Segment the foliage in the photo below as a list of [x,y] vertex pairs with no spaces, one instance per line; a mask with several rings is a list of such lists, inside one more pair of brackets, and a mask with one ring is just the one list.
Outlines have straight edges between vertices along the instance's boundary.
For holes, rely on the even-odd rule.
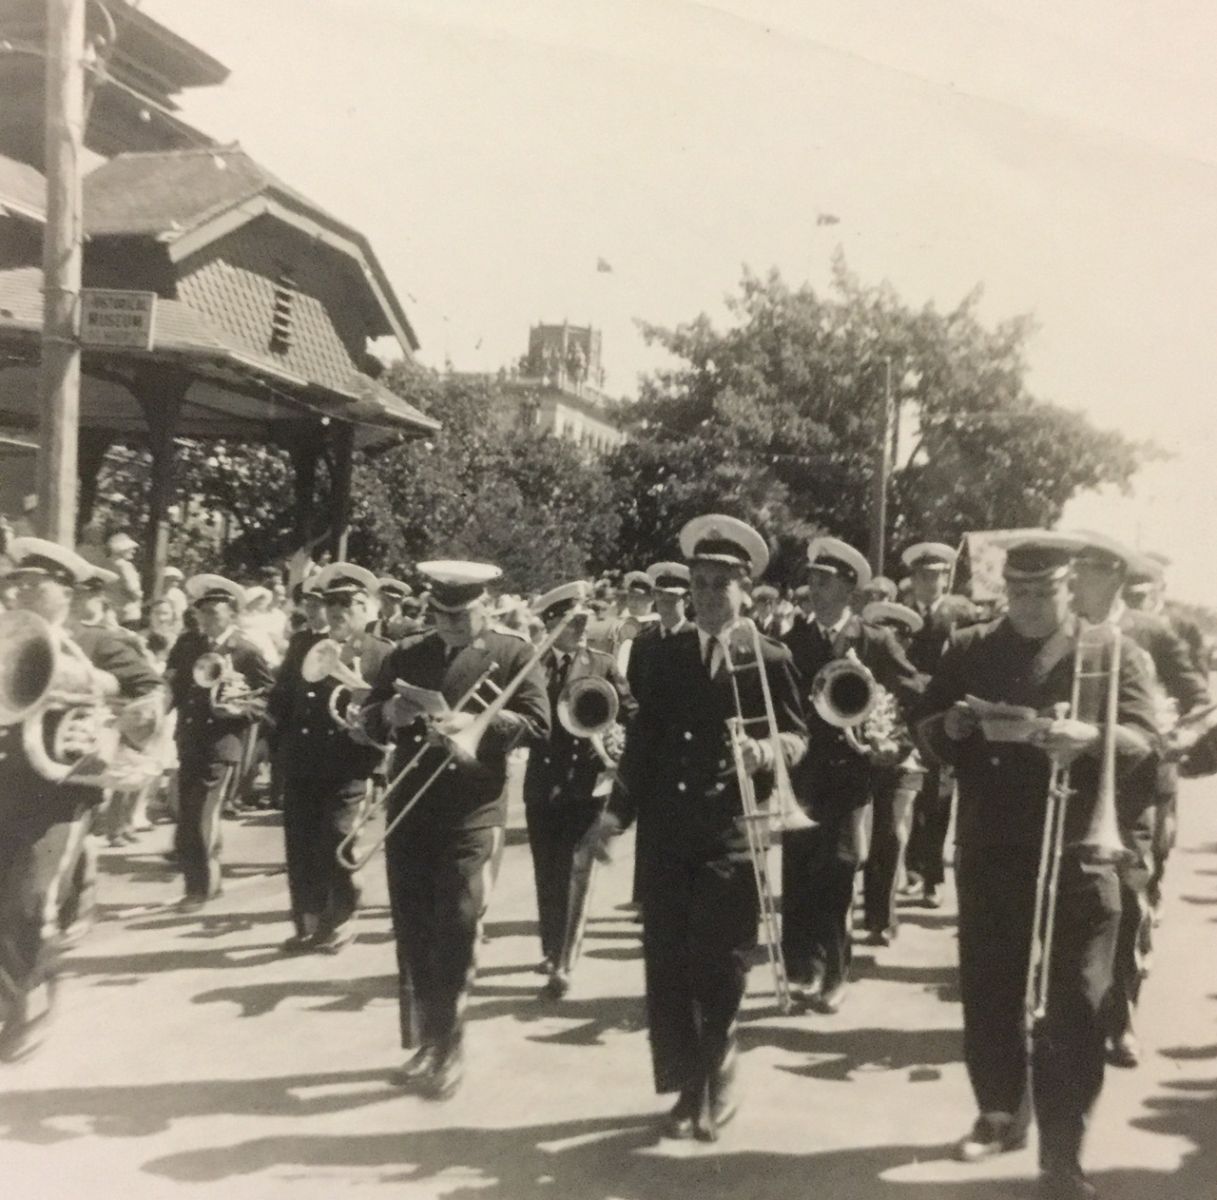
[[351,552],[362,560],[402,564],[432,558],[466,558],[493,562],[503,568],[507,587],[522,591],[541,590],[612,561],[618,524],[611,484],[604,472],[569,443],[511,427],[494,384],[398,366],[383,381],[417,407],[443,421],[443,429],[429,441],[405,443],[357,465]]
[[872,484],[888,386],[918,427],[918,444],[892,480],[886,536],[889,547],[922,537],[953,541],[965,530],[1053,523],[1074,493],[1109,482],[1125,487],[1151,449],[1095,427],[1077,413],[1039,402],[1027,391],[1024,351],[1033,326],[1023,317],[987,330],[977,316],[979,290],[949,312],[911,308],[887,285],[864,287],[837,258],[828,295],[786,285],[775,271],[764,279],[746,272],[737,295],[727,298],[733,324],[717,330],[706,315],[672,329],[643,325],[644,333],[678,361],[645,381],[632,428],[633,439],[607,466],[620,488],[623,550],[630,561],[644,561],[671,550],[674,531],[696,512],[722,511],[746,518],[780,544],[770,576],[791,580],[798,558],[791,547],[820,528],[866,548]]

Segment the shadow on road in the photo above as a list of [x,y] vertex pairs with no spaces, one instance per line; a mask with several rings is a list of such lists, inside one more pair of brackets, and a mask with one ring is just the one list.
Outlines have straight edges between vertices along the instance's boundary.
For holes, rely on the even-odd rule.
[[396,975],[376,975],[363,977],[316,980],[292,980],[219,988],[199,993],[192,998],[192,1004],[203,1004],[230,1002],[239,1006],[241,1018],[259,1017],[275,1011],[285,1001],[300,999],[319,999],[323,1002],[307,1006],[310,1011],[342,1013],[361,1012],[372,1000],[397,997]]

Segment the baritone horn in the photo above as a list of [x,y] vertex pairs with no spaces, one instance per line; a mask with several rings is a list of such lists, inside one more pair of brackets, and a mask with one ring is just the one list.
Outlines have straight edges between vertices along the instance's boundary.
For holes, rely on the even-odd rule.
[[559,722],[572,736],[587,739],[607,769],[615,768],[615,762],[604,743],[604,734],[616,723],[620,702],[616,688],[605,678],[587,675],[569,681],[564,687],[556,704],[556,715]]
[[361,671],[341,660],[343,644],[332,638],[323,638],[310,648],[301,664],[301,676],[307,683],[316,683],[328,678],[336,684],[329,696],[327,704],[329,714],[334,723],[353,735],[365,735],[358,713],[370,690],[370,685]]
[[[211,707],[218,715],[231,716],[235,715],[256,716],[263,697],[261,690],[251,689],[243,675],[236,671],[230,657],[215,651],[207,651],[197,659],[192,670],[192,679],[195,685],[208,692]],[[222,712],[223,708],[240,712]]]
[[857,731],[875,709],[880,700],[880,689],[872,673],[851,650],[846,657],[834,659],[821,668],[812,680],[809,697],[813,710],[828,724],[841,729],[850,747],[860,754],[866,754],[867,748],[858,736]]

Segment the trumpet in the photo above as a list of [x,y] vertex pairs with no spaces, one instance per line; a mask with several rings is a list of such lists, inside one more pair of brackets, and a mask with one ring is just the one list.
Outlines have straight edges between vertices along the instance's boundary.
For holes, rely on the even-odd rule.
[[[443,738],[447,753],[402,808],[386,826],[379,839],[362,854],[356,855],[354,851],[359,835],[371,819],[374,806],[369,807],[361,819],[338,847],[336,853],[339,864],[351,871],[357,871],[367,864],[454,759],[469,762],[476,760],[480,742],[491,724],[530,674],[554,645],[578,611],[572,609],[534,649],[529,659],[509,682],[500,688],[490,677],[499,664],[493,662],[456,703],[453,712],[461,713],[471,703],[482,702],[484,707],[465,728]],[[379,803],[384,804],[405,779],[416,771],[432,745],[424,743],[386,785]],[[479,692],[488,688],[492,697],[484,702],[479,699]]]
[[211,709],[217,716],[255,718],[260,716],[264,705],[263,691],[251,689],[245,679],[234,667],[229,656],[215,651],[207,651],[197,659],[192,670],[192,678],[195,685],[208,692]]
[[[1075,641],[1070,703],[1056,705],[1056,718],[1087,719],[1095,717],[1101,726],[1100,771],[1096,799],[1084,837],[1070,846],[1087,862],[1119,862],[1129,855],[1120,837],[1116,807],[1116,740],[1122,636],[1119,626],[1081,627]],[[1071,797],[1069,768],[1054,760],[1049,780],[1047,804],[1036,883],[1031,944],[1024,998],[1024,1028],[1029,1051],[1039,1025],[1047,1013],[1051,960],[1067,806]]]
[[[726,666],[732,682],[736,715],[728,720],[728,729],[743,812],[743,820],[757,891],[768,961],[773,975],[775,995],[782,1012],[789,1012],[793,1003],[781,941],[778,909],[769,869],[768,852],[771,832],[795,832],[812,828],[816,824],[803,811],[794,794],[781,743],[772,693],[764,666],[761,636],[756,624],[747,618],[738,618],[722,640],[725,648],[733,641],[744,640],[744,653],[726,653]],[[746,768],[744,751],[749,725],[763,724],[773,763],[773,804],[762,810],[757,798],[754,780]],[[763,715],[745,716],[738,680],[744,670],[757,670],[763,702]]]
[[377,749],[387,749],[387,745],[376,743],[369,738],[360,719],[361,708],[371,688],[363,672],[342,661],[343,644],[334,639],[323,638],[310,648],[301,664],[301,676],[307,683],[316,683],[327,678],[337,685],[331,690],[327,703],[328,712],[334,723],[358,739],[367,741]]
[[49,782],[128,790],[141,787],[158,769],[134,748],[122,745],[122,702],[105,691],[106,673],[97,671],[76,643],[58,635],[44,619],[29,610],[0,612],[0,725],[21,724],[23,750],[32,769]]

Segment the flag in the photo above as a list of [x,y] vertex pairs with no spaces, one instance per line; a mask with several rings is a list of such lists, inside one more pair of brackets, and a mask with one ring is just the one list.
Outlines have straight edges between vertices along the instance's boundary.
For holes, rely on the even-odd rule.
[[612,273],[613,269],[610,263],[604,257],[597,257],[596,270],[599,273]]
[[816,217],[815,226],[830,226],[840,223],[840,218],[835,215],[827,213],[819,213]]

